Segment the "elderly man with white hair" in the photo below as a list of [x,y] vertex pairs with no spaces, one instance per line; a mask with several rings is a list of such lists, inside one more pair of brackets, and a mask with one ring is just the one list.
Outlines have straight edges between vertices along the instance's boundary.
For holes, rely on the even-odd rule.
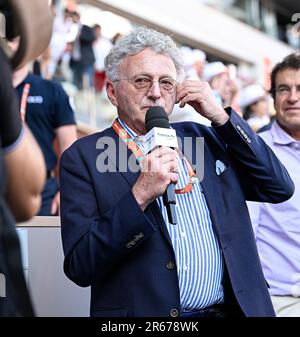
[[[62,156],[60,170],[61,196],[61,222],[63,246],[65,255],[64,271],[71,280],[81,286],[91,286],[91,315],[101,317],[174,317],[275,316],[260,264],[245,199],[270,202],[280,202],[288,199],[293,193],[294,187],[284,167],[263,141],[232,108],[223,109],[217,102],[207,82],[184,79],[182,59],[174,41],[168,36],[144,27],[139,27],[118,41],[107,56],[105,64],[108,78],[106,88],[108,96],[118,113],[118,117],[110,128],[76,141]],[[176,102],[181,106],[190,105],[199,113],[211,121],[212,128],[189,122],[171,124],[184,147],[179,152],[167,146],[157,147],[148,154],[143,145],[149,124],[149,112],[155,112],[154,119],[159,119],[157,112],[166,122]],[[170,221],[163,195],[170,183],[175,183],[176,214],[178,221]],[[205,158],[198,164],[192,159],[202,154],[197,144],[202,141]],[[206,175],[201,177],[201,164]],[[197,168],[194,173],[193,162]]]

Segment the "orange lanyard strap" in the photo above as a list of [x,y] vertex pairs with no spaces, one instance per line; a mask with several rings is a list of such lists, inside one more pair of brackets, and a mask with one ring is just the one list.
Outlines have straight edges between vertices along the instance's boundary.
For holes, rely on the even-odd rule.
[[143,159],[144,155],[143,153],[134,141],[127,133],[117,120],[115,120],[112,126],[115,131],[118,135],[125,143],[127,146],[133,153],[138,161],[140,161]]
[[175,193],[178,194],[183,194],[187,193],[191,191],[193,187],[193,185],[197,180],[196,174],[193,169],[191,165],[184,155],[181,153],[180,153],[184,160],[186,164],[188,172],[189,183],[184,187],[180,189],[175,189]]
[[[120,124],[117,120],[115,120],[112,126],[115,131],[118,135],[125,143],[127,146],[133,153],[138,161],[141,161],[144,156],[143,152],[140,149],[134,141],[128,134]],[[175,189],[175,193],[178,194],[183,194],[187,193],[191,191],[193,187],[193,183],[195,183],[197,179],[196,180],[196,175],[191,165],[186,158],[181,152],[177,151],[179,154],[184,160],[187,166],[188,171],[189,183],[184,187],[180,189]]]
[[21,98],[20,111],[21,118],[22,122],[25,122],[26,110],[27,104],[27,100],[31,85],[28,83],[27,82],[24,86]]

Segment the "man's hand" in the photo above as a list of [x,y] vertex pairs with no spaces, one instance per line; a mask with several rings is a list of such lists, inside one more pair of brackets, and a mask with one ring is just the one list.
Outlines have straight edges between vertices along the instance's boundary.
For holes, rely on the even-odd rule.
[[60,213],[60,192],[57,192],[52,202],[51,209],[51,215],[59,215]]
[[176,151],[166,147],[161,147],[156,149],[144,157],[141,163],[142,168],[140,176],[134,185],[132,191],[141,209],[143,210],[155,199],[163,194],[170,183],[176,183],[178,179],[178,164]]
[[179,107],[182,108],[187,104],[191,105],[197,112],[208,119],[214,124],[218,126],[224,125],[228,121],[229,117],[225,110],[220,106],[216,100],[214,95],[208,83],[203,81],[187,80],[177,86],[177,96],[176,103],[180,103]]

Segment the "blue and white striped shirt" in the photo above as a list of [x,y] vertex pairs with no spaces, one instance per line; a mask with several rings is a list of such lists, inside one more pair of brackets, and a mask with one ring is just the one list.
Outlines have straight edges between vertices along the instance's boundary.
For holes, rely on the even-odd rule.
[[[210,214],[201,185],[199,182],[193,184],[193,189],[188,193],[176,195],[176,210],[178,221],[177,225],[169,224],[166,210],[163,204],[162,197],[156,199],[158,203],[167,227],[172,242],[176,260],[179,283],[181,306],[182,310],[192,310],[204,308],[214,304],[223,302],[224,296],[222,284],[223,268],[223,262],[221,250],[211,222]],[[179,157],[179,179],[175,188],[181,188],[187,185],[189,179],[186,165],[183,159]],[[137,134],[133,131],[119,118],[118,120],[131,138],[136,138]]]

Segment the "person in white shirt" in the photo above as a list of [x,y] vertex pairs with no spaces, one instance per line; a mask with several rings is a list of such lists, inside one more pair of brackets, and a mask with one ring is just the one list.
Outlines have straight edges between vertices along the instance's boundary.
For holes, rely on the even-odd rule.
[[240,97],[240,106],[243,111],[243,117],[248,123],[254,131],[257,131],[266,125],[270,123],[270,115],[269,110],[268,97],[265,91],[261,86],[256,84],[252,84],[241,90]]
[[93,28],[96,38],[95,42],[93,43],[93,47],[95,58],[95,65],[94,63],[95,71],[95,86],[96,92],[97,92],[101,93],[105,83],[105,78],[106,80],[104,61],[112,46],[112,44],[109,40],[102,36],[101,27],[100,25],[96,24]]

